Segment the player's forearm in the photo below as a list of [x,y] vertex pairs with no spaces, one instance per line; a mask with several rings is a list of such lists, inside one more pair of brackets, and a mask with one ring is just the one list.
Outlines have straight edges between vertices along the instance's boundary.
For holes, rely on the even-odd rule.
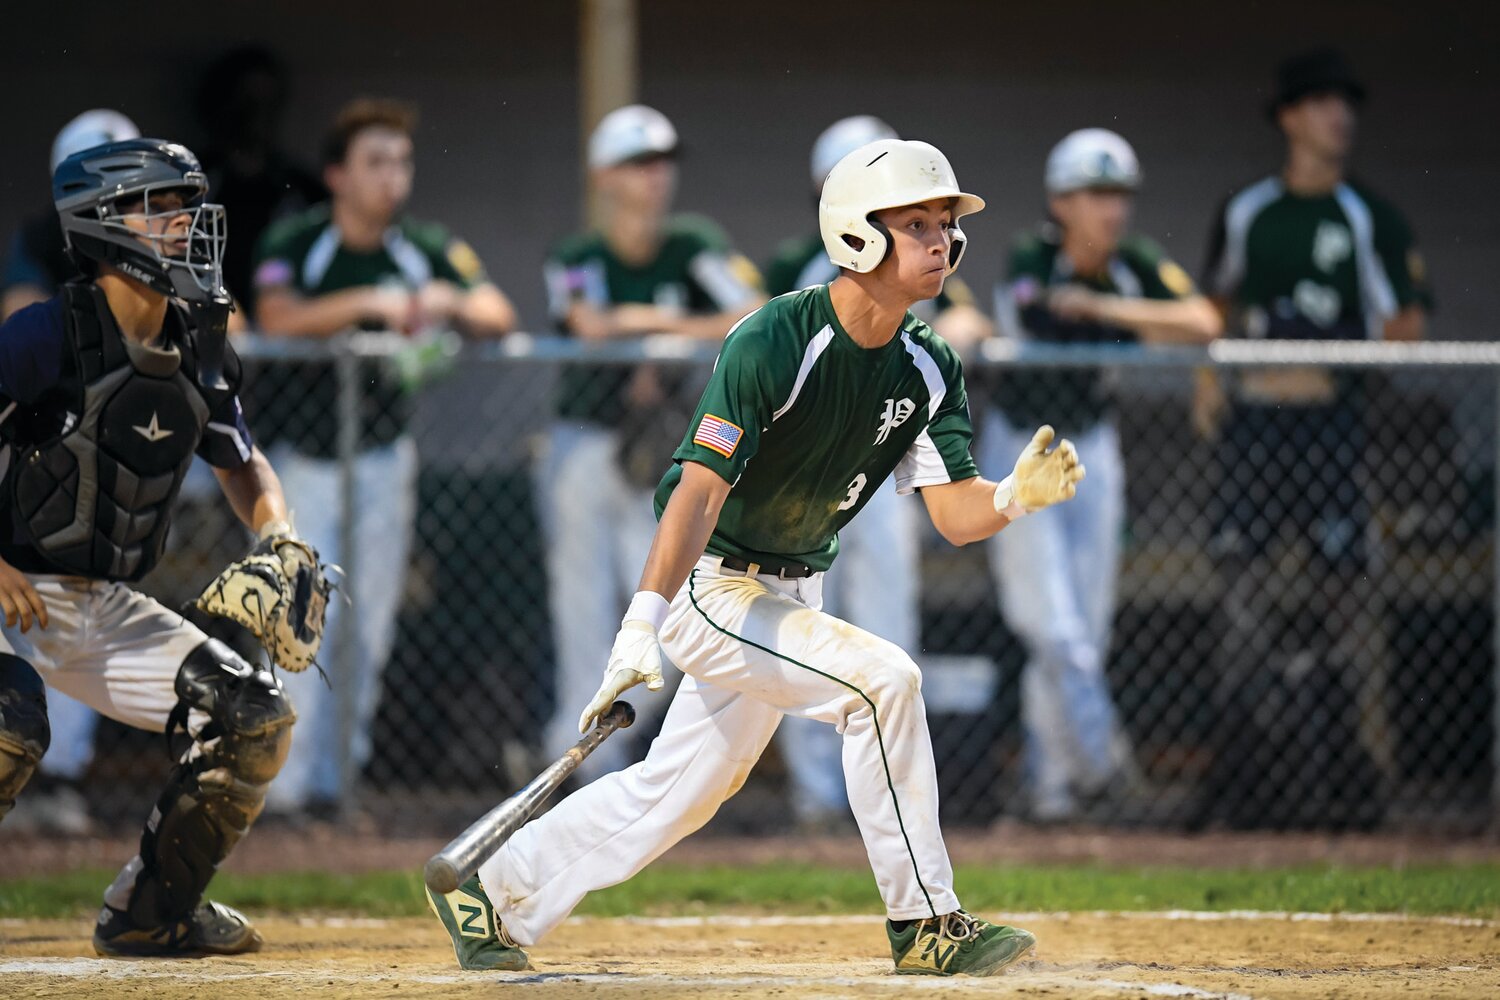
[[1425,338],[1425,311],[1420,305],[1409,305],[1386,321],[1383,331],[1383,338],[1389,341],[1416,341]]
[[670,498],[660,520],[638,589],[657,593],[670,602],[684,583],[695,562],[705,551],[730,488],[728,484],[707,468],[695,463],[685,463],[683,478]]
[[996,483],[979,476],[957,482],[922,488],[922,496],[934,525],[945,539],[956,547],[990,538],[1012,521],[1007,515],[996,510],[995,503]]
[[743,317],[764,303],[764,299],[756,299],[737,309],[710,315],[694,315],[680,316],[670,321],[664,331],[696,339],[715,341],[722,341],[733,326]]
[[289,515],[279,479],[268,461],[256,447],[247,462],[234,469],[214,469],[222,490],[235,513],[251,530],[258,533],[263,526],[274,521],[289,521]]
[[1206,298],[1198,297],[1177,301],[1161,301],[1108,295],[1101,303],[1099,317],[1101,321],[1132,330],[1148,343],[1207,343],[1222,334],[1223,321],[1219,312]]
[[296,297],[287,293],[263,293],[256,310],[256,325],[269,336],[326,337],[351,328],[371,314],[368,304],[368,288],[347,289],[309,298]]
[[481,337],[501,336],[514,330],[517,325],[517,315],[510,300],[494,284],[482,284],[469,290],[464,294],[457,318],[464,332],[472,336]]

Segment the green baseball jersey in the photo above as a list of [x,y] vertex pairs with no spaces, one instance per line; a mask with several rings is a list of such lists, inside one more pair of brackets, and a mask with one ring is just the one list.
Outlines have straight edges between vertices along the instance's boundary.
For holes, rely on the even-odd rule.
[[699,462],[732,484],[707,551],[757,562],[773,571],[793,564],[826,570],[837,553],[837,531],[857,514],[884,480],[894,472],[899,493],[977,476],[970,450],[972,431],[960,362],[950,347],[910,312],[889,344],[871,350],[858,346],[835,316],[826,284],[778,297],[740,322],[728,337],[694,417],[654,498],[658,518],[682,475],[681,462]]
[[[815,233],[804,237],[788,239],[781,244],[764,269],[766,292],[774,296],[830,282],[838,276],[838,268],[829,260],[820,234]],[[948,277],[940,294],[929,302],[917,303],[912,312],[929,323],[938,314],[954,305],[975,305],[974,296],[965,283],[955,275]]]
[[1211,293],[1229,301],[1237,318],[1231,333],[1280,339],[1355,339],[1381,335],[1384,320],[1411,303],[1432,304],[1424,266],[1407,223],[1393,207],[1357,183],[1345,182],[1327,195],[1305,196],[1289,193],[1280,177],[1271,176],[1238,192],[1227,201],[1213,231],[1204,283]]
[[[445,280],[469,289],[487,280],[478,257],[468,244],[450,235],[442,226],[402,219],[389,228],[379,249],[359,252],[343,246],[326,203],[284,220],[264,233],[257,248],[254,284],[258,295],[274,289],[289,289],[310,297],[363,286],[398,285],[415,291],[433,280]],[[333,366],[323,361],[291,365],[284,379],[276,378],[266,405],[285,411],[285,404],[275,400],[294,400],[298,412],[289,414],[277,437],[290,440],[306,454],[330,458],[336,451],[337,382]],[[361,447],[370,447],[392,441],[405,432],[410,418],[410,402],[394,369],[386,362],[370,361],[361,370]],[[384,324],[373,317],[367,328],[379,331]]]
[[[656,258],[642,265],[627,264],[616,255],[601,232],[588,232],[565,240],[553,252],[544,266],[550,313],[559,330],[568,335],[567,317],[572,304],[582,301],[601,309],[629,303],[650,304],[691,314],[711,314],[746,307],[758,296],[759,277],[746,259],[732,251],[725,233],[709,219],[685,214],[668,220]],[[562,373],[558,410],[561,416],[611,425],[619,420],[625,408],[621,394],[632,373],[621,366],[571,365]]]
[[[1059,343],[1129,343],[1137,340],[1133,331],[1098,323],[1063,320],[1046,308],[1046,290],[1067,283],[1128,297],[1167,300],[1183,299],[1197,294],[1191,277],[1151,240],[1131,234],[1123,238],[1101,274],[1077,275],[1069,257],[1061,252],[1060,233],[1050,224],[1040,230],[1022,235],[1013,247],[1006,278],[997,291],[998,310],[1005,332],[1026,338]],[[1086,431],[1108,415],[1111,406],[1101,371],[1095,368],[1057,369],[1028,368],[999,373],[993,379],[992,401],[1013,425],[1026,430],[1047,422],[1063,434]]]

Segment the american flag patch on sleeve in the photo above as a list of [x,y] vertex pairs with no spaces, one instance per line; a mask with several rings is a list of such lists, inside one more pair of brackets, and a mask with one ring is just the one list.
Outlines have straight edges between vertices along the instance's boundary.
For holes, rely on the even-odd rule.
[[732,456],[743,435],[743,428],[712,414],[705,414],[700,423],[693,437],[693,443],[704,446],[727,458]]

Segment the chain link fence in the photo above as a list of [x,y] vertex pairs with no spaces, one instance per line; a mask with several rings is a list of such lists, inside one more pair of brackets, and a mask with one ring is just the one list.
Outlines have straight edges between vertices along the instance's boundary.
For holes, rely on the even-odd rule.
[[[1003,816],[1181,828],[1473,830],[1487,823],[1497,790],[1495,400],[1500,351],[1489,346],[1220,342],[1207,351],[1025,345],[993,340],[967,362],[978,455],[999,454],[1008,413],[1078,413],[1081,392],[1102,424],[1059,428],[1077,437],[1091,475],[1083,490],[1119,493],[1119,504],[1088,503],[1062,529],[1063,584],[1018,576],[995,545],[947,546],[921,516],[891,522],[915,533],[917,647],[948,822],[981,826]],[[246,408],[258,439],[284,478],[301,527],[347,574],[323,659],[328,681],[312,673],[290,679],[299,711],[295,752],[270,804],[288,818],[379,815],[382,830],[450,833],[531,776],[548,757],[550,719],[572,719],[593,689],[559,689],[559,642],[583,615],[549,575],[549,548],[560,528],[555,505],[599,499],[617,477],[636,490],[663,472],[712,363],[712,347],[661,338],[591,347],[521,334],[487,346],[366,336],[321,344],[245,339]],[[167,557],[143,589],[177,607],[250,543],[204,469],[185,491]],[[85,783],[98,819],[135,825],[168,766],[159,738],[104,724]],[[720,823],[744,831],[787,829],[799,814],[782,806],[805,777],[778,742]],[[1053,585],[1093,592],[1094,632],[1056,621],[1027,638],[1001,598],[1005,585],[1045,598]],[[559,474],[557,448],[582,421],[557,415],[596,392],[595,479]],[[627,597],[640,561],[604,552],[582,574],[614,579]],[[607,516],[601,530],[624,538],[639,511]],[[1095,636],[1097,677],[1088,654],[1066,647],[1080,634]],[[1213,413],[1203,384],[1216,377],[1226,404]],[[625,749],[638,757],[652,728],[648,719]],[[1296,403],[1275,400],[1276,386],[1302,392]],[[1049,779],[1067,808],[1045,801]]]

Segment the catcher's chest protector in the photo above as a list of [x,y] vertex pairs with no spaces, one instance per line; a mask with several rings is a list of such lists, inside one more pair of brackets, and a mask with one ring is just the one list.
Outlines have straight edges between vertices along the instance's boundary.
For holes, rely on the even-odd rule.
[[[164,547],[173,504],[208,421],[211,408],[198,385],[183,372],[192,370],[190,337],[160,350],[128,343],[117,328],[102,292],[92,285],[64,285],[65,328],[72,369],[64,368],[74,399],[60,432],[44,441],[18,446],[13,484],[13,512],[27,540],[50,561],[66,571],[93,578],[136,581],[154,567]],[[187,330],[185,315],[176,317]]]

